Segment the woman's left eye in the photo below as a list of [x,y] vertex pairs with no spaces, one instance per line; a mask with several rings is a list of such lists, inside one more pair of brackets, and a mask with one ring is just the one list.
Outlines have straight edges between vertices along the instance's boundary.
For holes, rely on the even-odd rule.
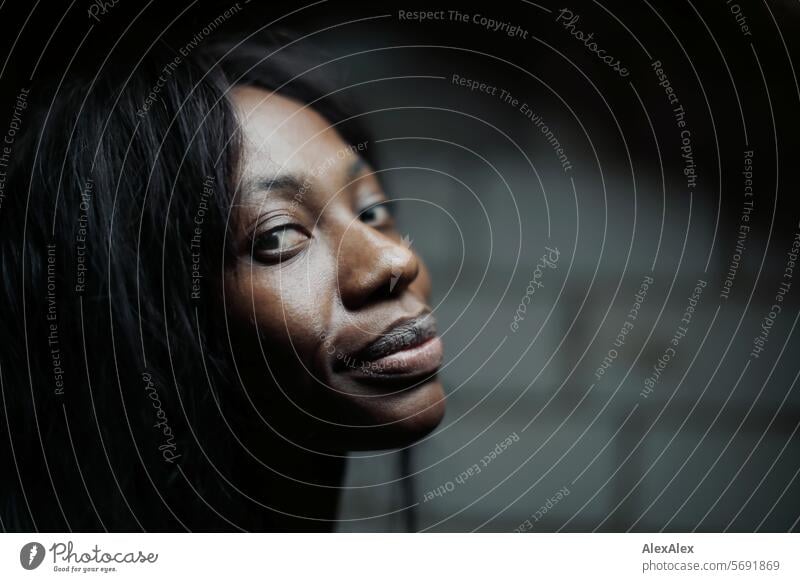
[[391,225],[393,219],[392,214],[386,202],[381,202],[372,205],[363,210],[359,215],[359,219],[366,224],[377,228]]

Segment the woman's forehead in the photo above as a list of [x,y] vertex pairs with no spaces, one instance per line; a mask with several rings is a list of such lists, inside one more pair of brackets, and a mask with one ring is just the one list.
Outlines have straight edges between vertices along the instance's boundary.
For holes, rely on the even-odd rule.
[[232,92],[233,101],[237,108],[241,126],[246,163],[243,169],[245,173],[255,165],[260,171],[316,173],[318,168],[325,167],[331,170],[349,165],[353,155],[342,138],[329,122],[312,108],[293,99],[255,87],[237,87]]

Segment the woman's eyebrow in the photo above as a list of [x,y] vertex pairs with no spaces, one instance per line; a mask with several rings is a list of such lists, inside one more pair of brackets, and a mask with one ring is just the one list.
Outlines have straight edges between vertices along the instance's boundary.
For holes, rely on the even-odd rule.
[[[258,175],[248,179],[245,183],[245,191],[250,193],[261,192],[268,192],[273,190],[293,192],[308,190],[311,183],[311,177],[297,174],[279,174],[275,175]],[[363,172],[370,169],[370,165],[359,155],[350,165],[346,172],[347,179],[351,181],[358,177]]]
[[267,192],[273,190],[279,190],[296,192],[303,189],[305,183],[307,190],[309,182],[309,178],[291,174],[280,174],[278,175],[262,175],[253,177],[246,182],[245,190],[252,193],[257,192]]
[[361,156],[357,156],[355,160],[351,164],[348,169],[346,175],[348,180],[351,181],[355,179],[360,174],[366,170],[370,169],[369,164]]

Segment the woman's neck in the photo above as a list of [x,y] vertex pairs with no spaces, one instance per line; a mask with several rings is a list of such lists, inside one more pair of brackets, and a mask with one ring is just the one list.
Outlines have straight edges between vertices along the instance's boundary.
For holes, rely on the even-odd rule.
[[282,475],[275,474],[268,480],[270,505],[277,511],[271,512],[270,527],[273,531],[327,532],[335,529],[346,464],[346,458],[299,451],[293,447],[292,461],[281,465],[282,469],[275,467]]
[[297,532],[321,532],[334,531],[346,466],[346,453],[317,453],[308,451],[281,438],[277,438],[268,445],[262,440],[257,450],[250,450],[261,460],[262,465],[252,460],[241,465],[237,475],[239,481],[248,484],[248,492],[255,490],[251,496],[270,509],[266,509],[246,500],[249,509],[245,518],[248,530],[259,531]]

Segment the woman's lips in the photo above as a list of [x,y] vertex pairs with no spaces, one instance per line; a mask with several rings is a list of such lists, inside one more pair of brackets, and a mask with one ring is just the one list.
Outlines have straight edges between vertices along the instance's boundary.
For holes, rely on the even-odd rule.
[[375,360],[364,360],[358,370],[362,375],[371,376],[416,376],[434,373],[441,365],[443,357],[443,346],[440,338],[436,336],[419,345],[398,351],[391,354]]
[[443,348],[441,340],[437,334],[435,319],[429,313],[411,320],[403,322],[385,331],[381,336],[351,357],[346,357],[343,362],[346,368],[353,374],[364,377],[413,377],[434,373],[441,365],[443,358]]

